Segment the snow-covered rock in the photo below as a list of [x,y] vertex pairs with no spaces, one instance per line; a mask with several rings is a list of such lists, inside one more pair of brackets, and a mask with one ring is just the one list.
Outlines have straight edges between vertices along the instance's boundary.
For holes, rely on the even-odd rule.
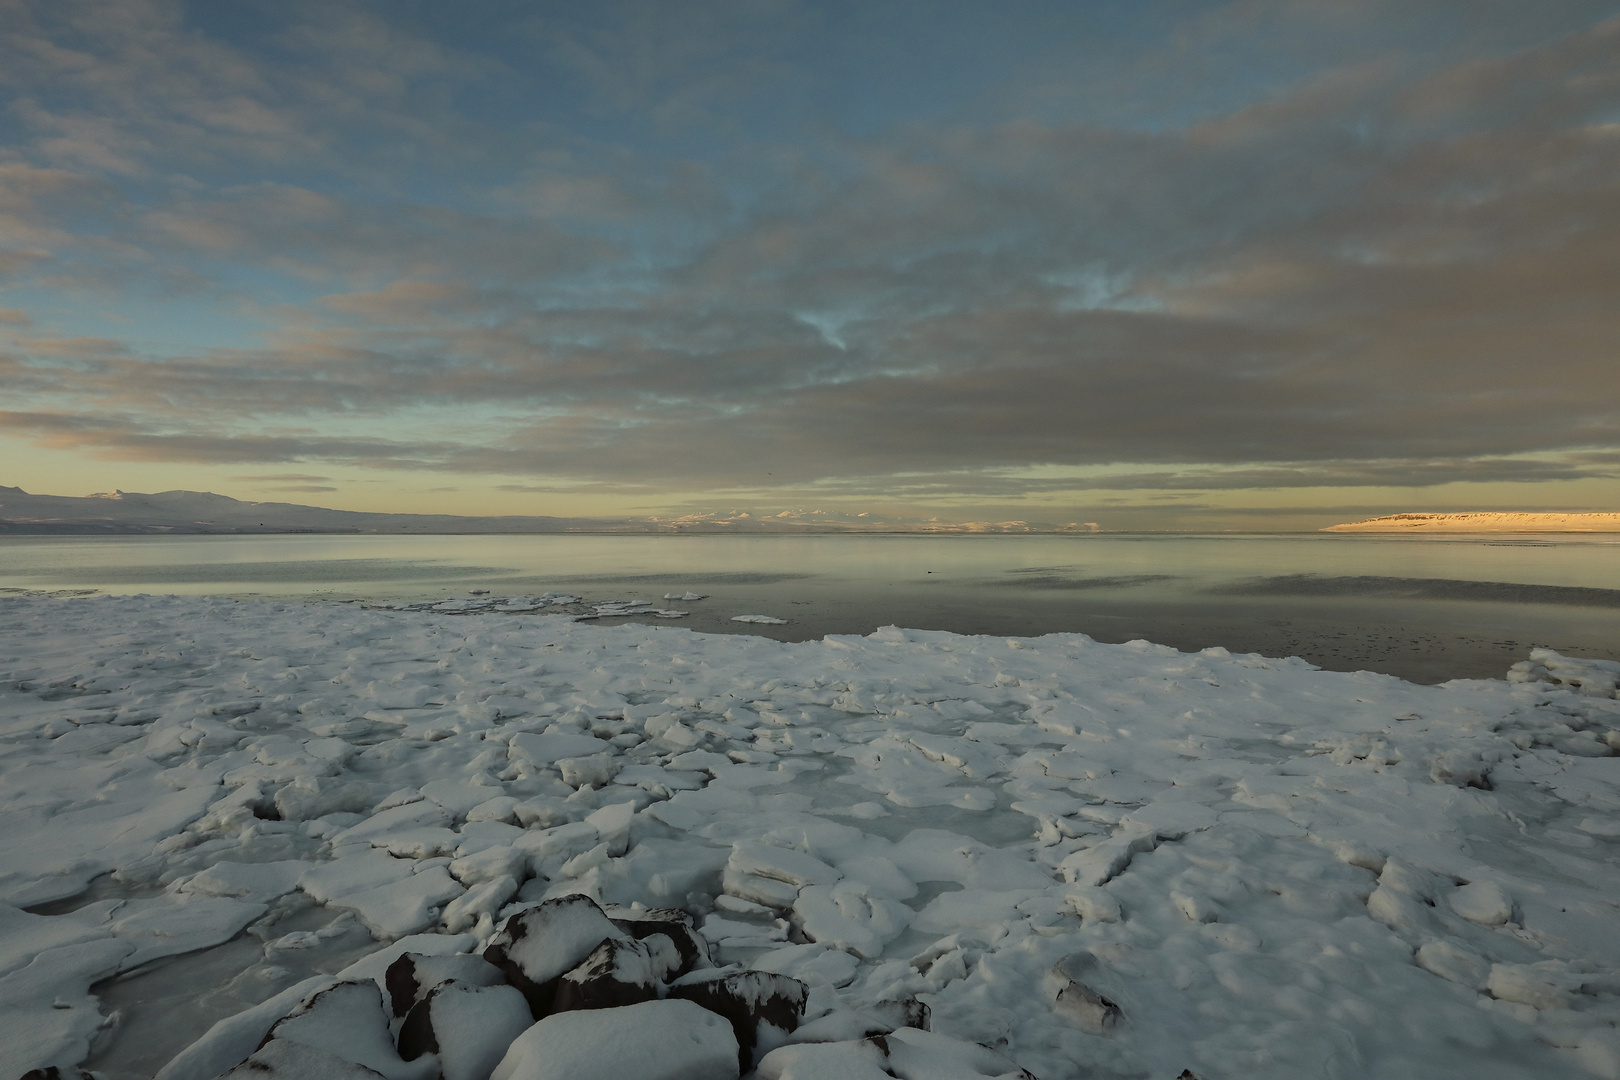
[[569,1012],[546,1017],[518,1036],[493,1072],[489,1080],[724,1080],[737,1077],[737,1044],[727,1021],[689,1001],[661,1000],[612,1009]]

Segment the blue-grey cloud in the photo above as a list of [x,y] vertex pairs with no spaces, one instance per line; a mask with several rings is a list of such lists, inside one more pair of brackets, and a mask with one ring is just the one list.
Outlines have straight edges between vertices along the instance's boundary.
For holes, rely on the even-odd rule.
[[[16,295],[0,325],[0,371],[14,395],[4,429],[82,452],[154,460],[349,464],[551,477],[538,487],[644,490],[817,485],[825,492],[1016,498],[1052,491],[1390,486],[1614,476],[1620,412],[1610,395],[1620,273],[1620,24],[1602,4],[1423,6],[1265,2],[1189,4],[1173,16],[1099,5],[1082,68],[1066,69],[1036,29],[1077,28],[1055,5],[1006,16],[965,78],[983,91],[943,109],[904,103],[928,73],[894,56],[904,35],[871,39],[897,79],[892,95],[864,110],[828,90],[843,71],[874,78],[850,40],[815,53],[855,16],[837,6],[794,3],[550,8],[453,32],[427,5],[301,4],[204,17],[176,4],[13,3],[0,68],[17,97],[0,162],[0,273]],[[180,316],[123,336],[40,299],[95,296],[160,305],[199,295],[237,322],[238,343],[187,345]],[[948,54],[980,15],[961,9],[959,26],[919,30],[916,48]],[[1471,28],[1423,51],[1401,36],[1461,13]],[[1146,113],[1104,104],[1159,77],[1164,100]],[[1030,466],[1125,467],[1115,475],[1029,475]],[[1291,42],[1257,70],[1222,62]],[[1125,31],[1151,33],[1133,50],[1099,47]],[[402,419],[438,410],[446,424],[424,433]]]

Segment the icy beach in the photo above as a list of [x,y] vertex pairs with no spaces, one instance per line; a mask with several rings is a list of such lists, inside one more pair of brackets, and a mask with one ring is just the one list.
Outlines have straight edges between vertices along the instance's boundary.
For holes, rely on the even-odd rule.
[[546,613],[547,599],[488,598],[430,611],[165,597],[0,600],[0,1080],[51,1067],[115,1080],[322,1076],[489,1080],[757,1076],[1133,1078],[1620,1077],[1620,665],[1535,652],[1504,679],[1424,685],[1215,649],[1187,654],[1143,641],[1107,646],[1075,633],[1016,639],[894,629],[797,643],[655,625],[604,625]]

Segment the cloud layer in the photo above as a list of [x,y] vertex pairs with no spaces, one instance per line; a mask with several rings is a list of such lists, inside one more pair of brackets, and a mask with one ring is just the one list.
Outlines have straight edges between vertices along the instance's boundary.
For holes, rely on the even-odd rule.
[[[1426,485],[1614,478],[1620,469],[1614,342],[1620,341],[1620,22],[1597,3],[1424,5],[1429,17],[1471,28],[1424,47],[1421,20],[1375,2],[1190,4],[1154,22],[1098,4],[1083,26],[1040,4],[989,27],[980,57],[960,46],[982,14],[916,37],[923,60],[901,56],[909,6],[854,41],[854,15],[835,5],[712,4],[676,21],[658,4],[451,26],[417,5],[245,5],[235,21],[166,3],[5,2],[0,72],[14,98],[0,159],[0,376],[9,390],[0,429],[59,453],[129,460],[275,466],[262,480],[326,491],[329,466],[505,477],[508,484],[622,493],[790,489],[846,498],[1012,500],[1057,492]],[[838,85],[885,85],[889,90],[855,102]]]

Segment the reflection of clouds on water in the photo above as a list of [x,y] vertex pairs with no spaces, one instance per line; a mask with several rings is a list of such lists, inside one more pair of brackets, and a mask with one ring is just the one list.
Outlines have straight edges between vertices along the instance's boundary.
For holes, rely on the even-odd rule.
[[1215,588],[1209,591],[1231,595],[1328,597],[1384,597],[1408,599],[1477,600],[1504,603],[1549,604],[1606,607],[1620,607],[1620,589],[1616,589],[1431,578],[1407,578],[1364,575],[1331,577],[1311,574],[1296,574],[1253,579]]
[[677,581],[696,584],[713,585],[729,584],[736,585],[771,584],[814,577],[815,574],[799,572],[701,572],[693,573],[673,571],[659,574],[625,574],[561,575],[554,579],[580,583],[640,583]]

